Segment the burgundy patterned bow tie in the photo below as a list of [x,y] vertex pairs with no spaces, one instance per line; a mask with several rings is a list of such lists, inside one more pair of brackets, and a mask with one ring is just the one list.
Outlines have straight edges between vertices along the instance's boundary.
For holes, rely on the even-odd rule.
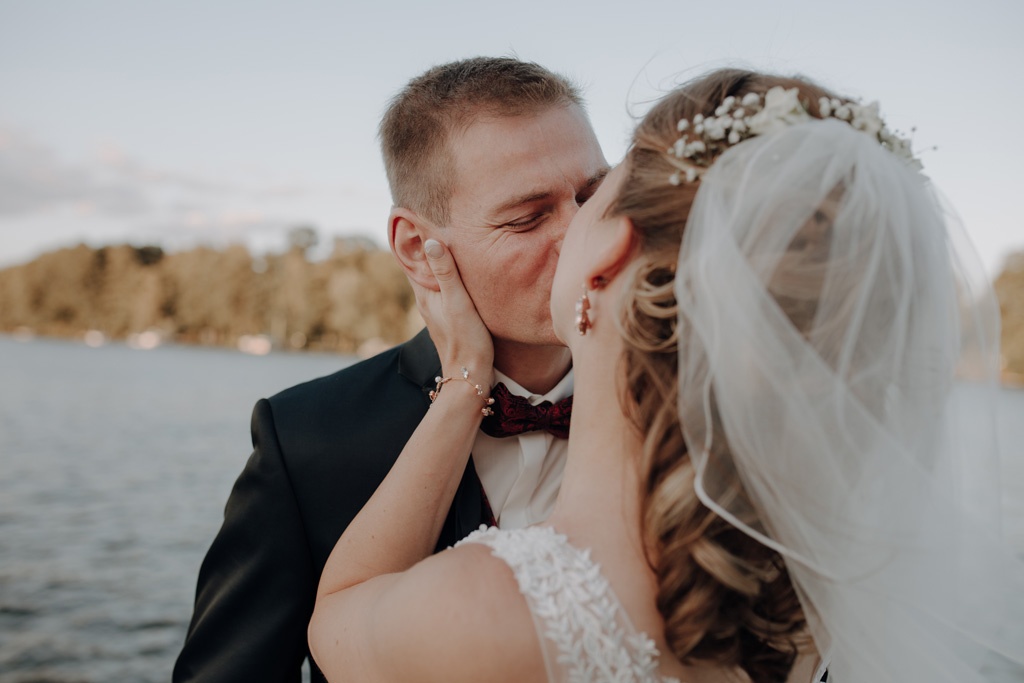
[[494,414],[483,419],[481,429],[487,434],[494,437],[513,436],[532,431],[546,431],[558,438],[568,438],[572,401],[572,395],[553,404],[549,401],[544,401],[537,406],[531,405],[527,399],[513,394],[501,383],[497,383],[490,396],[496,400],[492,407]]

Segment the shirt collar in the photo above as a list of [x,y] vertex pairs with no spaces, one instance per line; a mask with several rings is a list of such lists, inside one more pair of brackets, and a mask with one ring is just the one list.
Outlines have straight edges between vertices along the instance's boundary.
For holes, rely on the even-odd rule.
[[564,377],[548,393],[541,395],[532,393],[498,370],[494,369],[495,384],[500,383],[504,384],[511,394],[526,398],[531,405],[538,405],[544,401],[555,403],[573,394],[573,371],[571,367]]

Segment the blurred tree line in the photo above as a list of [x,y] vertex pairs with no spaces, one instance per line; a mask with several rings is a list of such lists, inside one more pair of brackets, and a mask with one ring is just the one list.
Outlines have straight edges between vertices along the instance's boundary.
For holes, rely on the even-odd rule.
[[[423,327],[410,287],[390,253],[363,239],[336,239],[329,258],[311,262],[307,253],[318,244],[317,232],[308,225],[291,229],[286,253],[254,256],[241,244],[222,249],[200,247],[186,252],[166,253],[158,247],[110,246],[97,249],[82,245],[45,254],[30,262],[0,271],[0,333],[24,328],[41,335],[81,338],[88,330],[97,330],[110,339],[124,339],[141,332],[154,331],[163,339],[187,343],[233,346],[244,336],[264,335],[278,348],[309,349],[368,354],[407,339]],[[1001,311],[1004,376],[1009,383],[1024,385],[1024,251],[1010,256],[995,283]]]
[[176,342],[234,346],[245,336],[264,335],[278,348],[315,349],[347,353],[370,352],[404,341],[422,327],[411,289],[389,251],[379,249],[367,240],[337,239],[328,258],[312,262],[306,254],[318,242],[313,228],[302,227],[291,230],[287,252],[254,257],[242,244],[220,249],[201,247],[185,252],[166,253],[159,247],[110,246],[96,249],[83,245],[44,254],[31,262],[0,271],[0,331],[11,332],[24,328],[41,335],[81,338],[87,331],[97,330],[110,339],[122,339],[147,331]]
[[1018,252],[1008,257],[1001,273],[994,282],[1000,305],[1002,328],[1001,340],[1002,346],[1004,376],[1008,383],[1024,386],[1024,252]]

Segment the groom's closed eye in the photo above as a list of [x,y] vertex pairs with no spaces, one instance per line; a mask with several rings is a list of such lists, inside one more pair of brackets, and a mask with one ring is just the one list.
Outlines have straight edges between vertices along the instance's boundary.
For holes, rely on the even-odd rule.
[[[528,231],[538,226],[558,209],[555,194],[549,191],[538,191],[518,196],[504,203],[495,210],[495,216],[505,215],[517,209],[524,210],[524,213],[511,220],[499,220],[492,224],[493,227],[502,228],[515,231]],[[576,205],[581,206],[595,194],[610,169],[603,168],[588,179],[575,197]]]
[[503,224],[501,227],[517,230],[525,231],[533,228],[540,224],[549,214],[546,211],[545,213],[535,214],[510,222]]

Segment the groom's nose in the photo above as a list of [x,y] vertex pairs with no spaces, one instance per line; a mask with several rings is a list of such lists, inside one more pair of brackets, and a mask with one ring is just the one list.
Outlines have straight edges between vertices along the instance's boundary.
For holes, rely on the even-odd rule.
[[560,254],[561,247],[571,222],[580,209],[580,207],[574,200],[560,210],[558,219],[553,228],[554,235],[552,245],[554,251],[556,255]]

